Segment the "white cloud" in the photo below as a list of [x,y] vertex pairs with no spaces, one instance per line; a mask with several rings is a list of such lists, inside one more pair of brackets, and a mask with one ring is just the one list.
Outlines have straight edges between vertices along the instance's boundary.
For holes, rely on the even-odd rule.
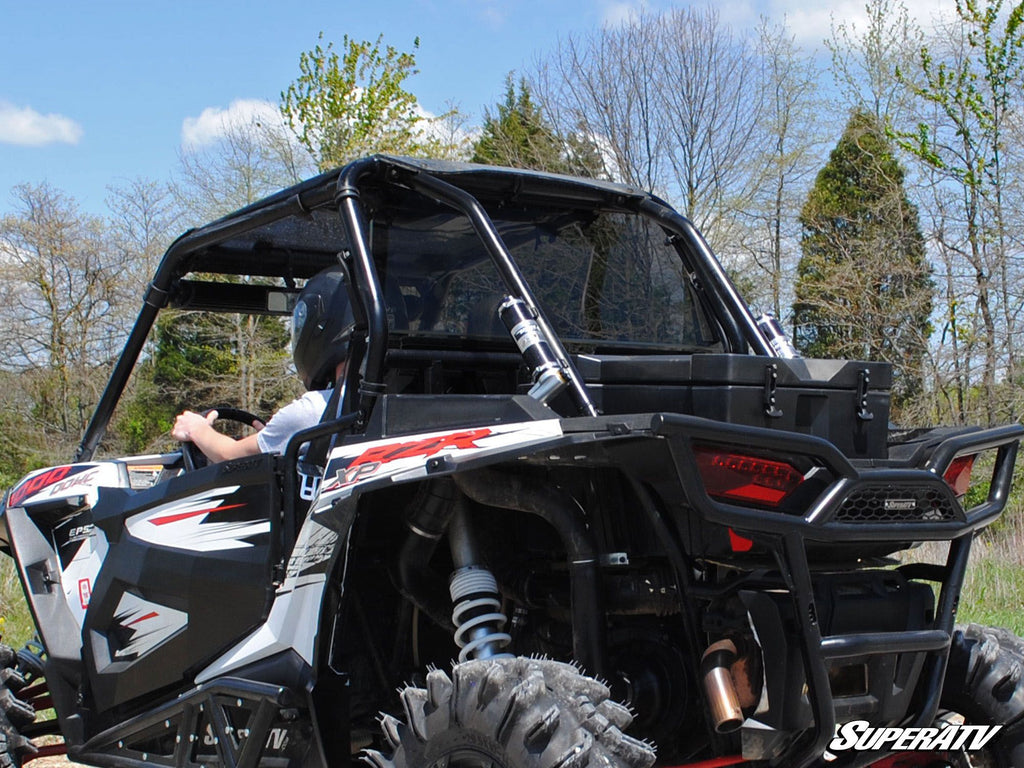
[[773,18],[782,18],[784,14],[790,33],[794,36],[797,42],[811,48],[821,47],[824,40],[830,37],[833,23],[837,24],[844,23],[862,31],[867,25],[866,15],[863,2],[859,0],[846,0],[815,5],[785,0],[774,4],[776,11]]
[[632,21],[636,14],[636,8],[632,3],[626,2],[616,2],[607,4],[603,7],[602,14],[602,26],[609,27],[616,27],[624,25]]
[[54,143],[77,144],[83,133],[82,127],[72,119],[56,113],[44,115],[29,107],[19,107],[4,101],[0,101],[0,143],[5,143],[23,146],[42,146]]
[[[809,49],[821,48],[825,39],[830,38],[833,24],[844,24],[852,31],[861,34],[867,29],[868,23],[864,0],[824,0],[816,5],[805,0],[768,0],[764,5],[764,11],[772,20],[786,20],[788,28],[798,43]],[[931,29],[939,17],[944,15],[933,0],[904,0],[910,19],[926,30]],[[738,14],[727,14],[723,12],[723,18],[737,18]],[[758,18],[752,14],[752,27]],[[734,6],[742,6],[742,2],[735,2]]]
[[281,125],[282,118],[276,105],[268,101],[255,99],[235,99],[226,109],[219,107],[208,107],[202,111],[198,117],[186,117],[182,124],[181,137],[183,147],[198,148],[214,144],[233,129],[246,127],[258,123],[264,125]]
[[641,15],[652,10],[651,4],[643,0],[610,0],[601,4],[601,22],[604,27],[613,28],[633,23],[638,20]]

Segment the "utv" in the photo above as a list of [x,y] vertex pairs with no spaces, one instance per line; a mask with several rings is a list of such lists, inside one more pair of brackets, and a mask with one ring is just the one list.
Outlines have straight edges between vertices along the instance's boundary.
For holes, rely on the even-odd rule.
[[[973,536],[1001,515],[1023,428],[896,431],[889,426],[890,367],[880,363],[798,359],[761,327],[692,224],[656,197],[622,185],[521,170],[375,156],[311,179],[182,236],[167,250],[73,463],[31,473],[4,497],[2,546],[16,561],[40,639],[19,652],[0,647],[3,765],[65,748],[72,760],[109,768],[284,768],[368,763],[379,768],[639,768],[649,766],[1024,766],[1024,643],[1004,630],[954,624]],[[341,269],[348,311],[347,375],[335,385],[321,422],[294,435],[284,451],[207,465],[190,448],[158,455],[97,459],[101,440],[160,309],[290,315],[306,281],[327,268]],[[902,563],[896,556],[922,541],[941,555]],[[61,734],[63,745],[38,747],[31,738]],[[331,323],[329,296],[319,321]],[[34,720],[51,706],[56,719]]]

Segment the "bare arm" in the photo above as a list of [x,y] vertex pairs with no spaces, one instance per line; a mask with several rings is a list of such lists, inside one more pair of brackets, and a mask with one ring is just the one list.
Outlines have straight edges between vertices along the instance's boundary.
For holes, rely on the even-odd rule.
[[217,417],[217,412],[213,411],[205,417],[200,414],[187,410],[177,416],[170,435],[175,439],[182,442],[190,440],[214,463],[260,453],[256,433],[237,440],[214,430],[212,425]]

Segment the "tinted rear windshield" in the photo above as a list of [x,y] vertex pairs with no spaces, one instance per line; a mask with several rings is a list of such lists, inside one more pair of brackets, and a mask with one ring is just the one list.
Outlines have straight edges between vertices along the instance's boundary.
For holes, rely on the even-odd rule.
[[[490,212],[497,229],[558,335],[575,348],[694,350],[718,346],[718,337],[695,299],[677,251],[657,224],[645,217],[619,212],[513,209]],[[372,239],[389,309],[389,323],[394,333],[410,342],[449,339],[506,340],[510,339],[496,312],[507,290],[484,246],[466,217],[437,208],[429,217],[375,221]]]

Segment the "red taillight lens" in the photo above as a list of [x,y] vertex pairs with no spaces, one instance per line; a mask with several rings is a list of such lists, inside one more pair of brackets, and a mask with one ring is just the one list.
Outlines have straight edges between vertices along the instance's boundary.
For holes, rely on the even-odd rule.
[[970,486],[971,476],[976,457],[975,455],[956,457],[950,464],[943,475],[945,481],[952,489],[957,497],[960,498],[966,494]]
[[804,475],[796,468],[785,462],[761,458],[705,446],[694,446],[698,469],[708,495],[714,497],[775,508],[804,481]]

